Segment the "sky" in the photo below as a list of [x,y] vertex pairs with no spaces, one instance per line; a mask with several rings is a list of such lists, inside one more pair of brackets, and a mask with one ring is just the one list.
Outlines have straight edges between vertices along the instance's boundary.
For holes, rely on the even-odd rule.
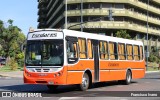
[[7,25],[7,20],[10,19],[14,20],[13,25],[15,25],[19,27],[25,35],[27,35],[29,28],[30,27],[37,28],[38,23],[37,22],[38,15],[37,14],[38,10],[37,5],[38,7],[38,3],[37,0],[0,0],[1,1],[0,4],[0,20],[4,21],[5,25]]

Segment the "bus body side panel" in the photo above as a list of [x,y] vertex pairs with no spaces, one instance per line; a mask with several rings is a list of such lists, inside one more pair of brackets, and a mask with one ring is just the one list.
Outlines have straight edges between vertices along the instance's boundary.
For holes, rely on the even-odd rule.
[[132,73],[132,78],[135,79],[140,78],[144,78],[145,74],[145,69],[143,70],[139,69],[135,70],[137,69],[134,70],[133,68]]
[[94,77],[94,72],[93,74],[94,65],[94,61],[92,60],[87,59],[89,60],[79,60],[79,62],[77,64],[71,65],[68,66],[67,77],[67,84],[80,84],[82,82],[82,78],[85,71],[86,70],[90,70],[92,74],[92,80]]
[[[145,62],[143,61],[136,61],[138,62],[130,61],[100,61],[100,82],[107,81],[120,80],[124,80],[126,77],[126,73],[127,69],[131,69],[132,73],[132,79],[139,78],[143,78],[145,74],[145,64],[144,66]],[[92,60],[79,60],[79,62],[77,64],[68,66],[67,80],[67,84],[80,84],[82,81],[82,77],[85,70],[88,69],[92,71],[92,82],[94,82],[94,61]]]
[[124,80],[126,77],[126,73],[127,69],[131,69],[132,73],[132,77],[133,79],[138,78],[143,78],[145,74],[145,62],[143,61],[110,61],[112,60],[108,61],[103,61],[105,60],[101,61],[100,62],[100,81],[105,81],[120,80]]

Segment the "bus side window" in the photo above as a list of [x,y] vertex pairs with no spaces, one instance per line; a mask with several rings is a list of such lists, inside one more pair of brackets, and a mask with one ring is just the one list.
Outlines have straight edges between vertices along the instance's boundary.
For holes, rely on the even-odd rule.
[[109,44],[109,48],[110,58],[111,60],[115,60],[118,59],[117,50],[117,43],[113,42],[110,42]]
[[86,40],[81,38],[78,39],[79,49],[79,55],[81,59],[83,59],[87,58],[87,53],[86,44]]
[[140,60],[140,59],[139,46],[138,45],[134,45],[134,60]]
[[78,53],[77,50],[78,52],[77,47],[77,43],[76,42],[72,42],[68,41],[67,44],[67,53],[68,63],[71,64],[72,64],[78,61]]
[[132,45],[127,44],[126,46],[127,48],[127,60],[133,60],[133,49]]
[[92,43],[90,39],[87,40],[88,52],[88,58],[91,59],[93,58],[93,52],[92,47]]
[[118,46],[118,55],[120,60],[125,60],[126,59],[125,56],[125,44],[119,43]]
[[108,59],[109,58],[108,55],[108,43],[104,41],[100,41],[99,43],[99,47],[100,49],[99,50],[100,54],[100,58],[103,59]]
[[143,48],[144,47],[140,46],[140,60],[143,60]]

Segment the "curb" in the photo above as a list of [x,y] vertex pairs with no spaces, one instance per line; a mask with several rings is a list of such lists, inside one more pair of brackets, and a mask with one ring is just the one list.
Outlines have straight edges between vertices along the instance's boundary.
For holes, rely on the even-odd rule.
[[5,77],[18,78],[23,78],[23,72],[21,73],[16,73],[18,74],[13,73],[9,73],[5,72],[7,73],[3,72],[5,73],[0,73],[0,77]]
[[147,71],[144,73],[156,73],[160,72],[160,71]]
[[13,76],[5,74],[1,74],[0,77],[5,77],[18,78],[23,78],[23,76],[11,75]]

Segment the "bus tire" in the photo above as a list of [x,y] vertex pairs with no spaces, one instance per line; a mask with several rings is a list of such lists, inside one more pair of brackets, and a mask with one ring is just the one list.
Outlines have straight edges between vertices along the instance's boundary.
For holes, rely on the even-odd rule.
[[119,80],[118,83],[120,84],[129,85],[131,83],[132,75],[131,71],[129,69],[126,74],[126,76],[125,80]]
[[51,91],[53,91],[57,89],[58,87],[58,85],[47,85],[48,89]]
[[126,79],[124,80],[124,84],[127,85],[129,85],[131,83],[132,75],[130,70],[128,70],[126,74]]
[[87,73],[84,73],[82,80],[82,82],[83,83],[79,84],[79,88],[81,91],[85,91],[89,88],[90,82],[90,81],[89,77]]

